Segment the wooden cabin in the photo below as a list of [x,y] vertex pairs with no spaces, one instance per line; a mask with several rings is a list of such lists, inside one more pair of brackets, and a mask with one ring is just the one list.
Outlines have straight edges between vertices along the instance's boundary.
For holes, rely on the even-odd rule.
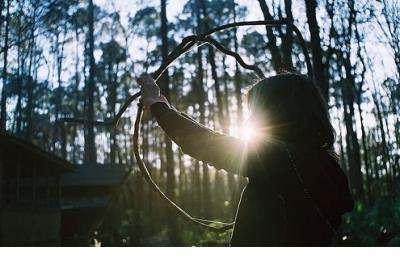
[[74,165],[29,143],[6,133],[0,133],[0,246],[60,246],[61,198],[61,177],[63,173],[74,171]]
[[88,245],[88,241],[89,234],[102,220],[107,212],[107,209],[115,192],[127,177],[128,167],[123,164],[85,164],[77,167],[77,171],[72,173],[65,174],[62,179],[62,190],[63,194],[62,205],[62,246],[83,246]]

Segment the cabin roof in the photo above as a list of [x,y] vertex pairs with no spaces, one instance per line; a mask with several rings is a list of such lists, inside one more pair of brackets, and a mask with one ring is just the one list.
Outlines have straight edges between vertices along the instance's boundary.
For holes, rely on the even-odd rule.
[[127,166],[123,164],[86,164],[77,166],[77,170],[72,173],[63,174],[62,181],[63,186],[67,187],[80,186],[107,186],[109,187],[117,185],[121,183],[128,170]]
[[[21,159],[25,162],[28,160],[35,160],[39,161],[42,165],[46,166],[60,173],[69,172],[76,170],[73,164],[59,157],[52,153],[47,152],[31,143],[22,139],[12,135],[4,132],[0,132],[0,147],[3,151],[3,157],[6,161],[12,159],[16,160]],[[24,163],[24,165],[29,165],[29,163]]]

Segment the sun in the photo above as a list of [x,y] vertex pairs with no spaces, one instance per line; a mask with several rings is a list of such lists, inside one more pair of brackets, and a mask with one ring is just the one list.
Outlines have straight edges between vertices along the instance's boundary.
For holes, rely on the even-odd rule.
[[250,141],[254,139],[256,135],[256,130],[254,126],[251,122],[248,122],[244,124],[241,129],[240,138],[246,141]]

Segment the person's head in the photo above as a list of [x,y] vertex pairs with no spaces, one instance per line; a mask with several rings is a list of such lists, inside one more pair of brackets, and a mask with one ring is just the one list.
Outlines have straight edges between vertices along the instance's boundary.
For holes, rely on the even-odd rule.
[[249,90],[248,95],[249,107],[254,117],[260,121],[263,128],[272,141],[311,145],[327,149],[332,149],[335,138],[334,130],[330,122],[327,108],[319,90],[313,81],[305,75],[290,73],[284,73],[261,80],[257,83]]

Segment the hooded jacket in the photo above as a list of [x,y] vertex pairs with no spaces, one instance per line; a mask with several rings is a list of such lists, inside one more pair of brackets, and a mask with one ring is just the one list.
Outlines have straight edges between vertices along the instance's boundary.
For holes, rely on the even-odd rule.
[[352,210],[354,205],[348,186],[347,178],[335,159],[325,150],[314,147],[310,145],[283,143],[277,144],[271,143],[253,144],[234,137],[218,133],[198,123],[185,114],[180,112],[164,103],[159,102],[151,105],[151,112],[156,118],[158,123],[167,134],[181,149],[185,153],[216,168],[247,177],[249,182],[242,193],[235,219],[235,223],[230,246],[330,246],[341,221],[341,217],[344,213]]

